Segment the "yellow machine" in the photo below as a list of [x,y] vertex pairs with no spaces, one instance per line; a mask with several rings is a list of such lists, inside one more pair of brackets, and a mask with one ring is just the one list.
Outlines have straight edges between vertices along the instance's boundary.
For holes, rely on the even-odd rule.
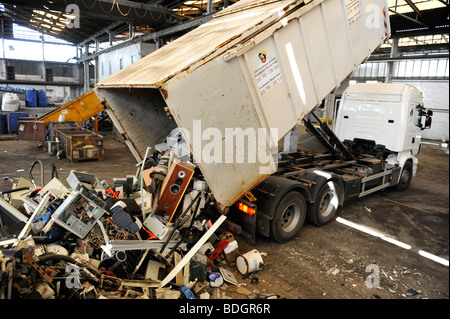
[[42,121],[46,124],[54,122],[59,122],[59,117],[64,114],[64,122],[74,122],[79,124],[93,117],[96,119],[95,131],[98,131],[97,124],[97,115],[104,110],[104,106],[103,106],[93,90],[91,90],[83,94],[70,101],[58,108],[44,115],[37,119],[38,121]]

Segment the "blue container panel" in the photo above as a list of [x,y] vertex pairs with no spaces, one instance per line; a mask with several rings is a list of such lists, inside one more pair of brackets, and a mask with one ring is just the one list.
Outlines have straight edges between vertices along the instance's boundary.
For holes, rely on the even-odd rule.
[[7,115],[5,114],[0,114],[0,134],[6,134],[8,132],[7,121]]
[[18,131],[18,122],[19,118],[25,117],[29,117],[27,113],[11,113],[7,115],[8,123],[8,133],[10,134],[19,132]]

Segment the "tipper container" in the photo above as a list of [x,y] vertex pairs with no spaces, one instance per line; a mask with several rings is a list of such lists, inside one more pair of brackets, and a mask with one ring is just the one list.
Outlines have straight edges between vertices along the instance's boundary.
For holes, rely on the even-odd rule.
[[106,107],[108,113],[138,161],[143,159],[147,148],[159,143],[175,128],[179,127],[190,146],[192,153],[216,199],[223,206],[230,206],[276,170],[277,156],[269,156],[278,152],[278,141],[309,113],[381,45],[391,32],[386,1],[378,0],[250,1],[242,0],[216,14],[213,19],[95,85],[95,92]]

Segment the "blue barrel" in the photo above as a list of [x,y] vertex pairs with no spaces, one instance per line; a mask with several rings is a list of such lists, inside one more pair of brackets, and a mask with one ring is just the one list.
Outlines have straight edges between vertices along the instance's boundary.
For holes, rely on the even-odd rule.
[[28,117],[28,113],[10,113],[7,115],[8,127],[8,133],[10,134],[19,132],[18,131],[18,120],[23,117]]
[[27,90],[25,91],[26,101],[26,106],[29,107],[36,107],[38,106],[37,91],[35,90]]
[[47,105],[47,98],[44,90],[37,90],[37,103],[38,107],[46,107]]

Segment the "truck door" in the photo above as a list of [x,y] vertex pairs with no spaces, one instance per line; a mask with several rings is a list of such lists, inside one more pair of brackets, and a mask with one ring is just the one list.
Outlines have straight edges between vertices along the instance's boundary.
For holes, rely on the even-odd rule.
[[411,93],[409,103],[408,102],[407,126],[404,149],[411,149],[414,156],[419,153],[420,144],[422,135],[421,131],[425,128],[426,117],[427,113],[423,105],[422,95],[417,90],[412,90]]

